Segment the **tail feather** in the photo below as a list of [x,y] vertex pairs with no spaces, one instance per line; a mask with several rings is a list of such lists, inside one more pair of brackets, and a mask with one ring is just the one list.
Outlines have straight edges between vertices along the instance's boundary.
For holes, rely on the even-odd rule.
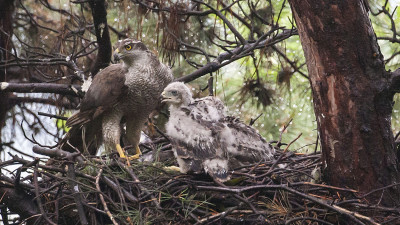
[[84,124],[90,122],[93,118],[94,111],[92,110],[86,110],[88,111],[78,112],[76,113],[72,115],[72,116],[68,118],[66,122],[66,126],[71,127],[79,125],[77,126],[79,126]]
[[[77,149],[81,152],[87,151],[90,155],[96,155],[98,149],[102,143],[102,136],[101,125],[98,121],[90,122],[83,127],[77,126],[73,126],[68,132],[62,139],[59,143],[60,148],[66,151],[73,152]],[[84,128],[85,132],[82,131]]]

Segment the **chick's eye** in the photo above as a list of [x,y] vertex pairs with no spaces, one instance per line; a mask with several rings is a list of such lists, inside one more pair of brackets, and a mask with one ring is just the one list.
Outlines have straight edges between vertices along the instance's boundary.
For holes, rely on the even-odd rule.
[[129,51],[133,48],[132,47],[131,45],[125,45],[125,49]]
[[171,94],[175,96],[179,95],[178,94],[178,92],[176,91],[171,91]]

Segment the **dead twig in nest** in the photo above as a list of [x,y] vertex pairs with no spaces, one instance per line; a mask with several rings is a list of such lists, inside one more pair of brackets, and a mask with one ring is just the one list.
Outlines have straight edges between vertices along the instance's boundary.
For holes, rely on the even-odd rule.
[[107,204],[105,200],[99,185],[99,181],[103,171],[103,169],[102,167],[99,171],[98,175],[96,177],[96,189],[98,190],[100,199],[103,205],[104,210],[107,214],[110,219],[113,223],[114,225],[118,225],[118,224],[114,217],[108,208]]
[[[395,224],[400,222],[400,211],[398,207],[391,208],[378,205],[371,205],[363,199],[367,195],[348,188],[331,186],[323,183],[311,183],[311,173],[313,169],[321,166],[320,153],[304,154],[288,151],[299,136],[282,149],[277,149],[273,160],[237,168],[231,172],[231,180],[223,184],[215,181],[205,174],[172,174],[164,170],[165,162],[132,162],[130,167],[117,160],[104,157],[86,157],[83,163],[75,164],[71,159],[78,156],[74,153],[68,153],[35,147],[36,152],[40,152],[53,158],[60,165],[45,165],[43,160],[26,160],[15,156],[10,160],[0,163],[2,169],[14,164],[22,164],[25,172],[21,168],[15,177],[0,175],[0,183],[9,190],[14,189],[34,196],[42,216],[30,217],[38,222],[66,224],[86,224],[82,214],[86,216],[87,224],[138,224],[142,223],[161,224],[226,224],[230,223],[267,224],[345,224],[350,222],[354,224],[370,224],[391,223]],[[168,145],[168,141],[163,141],[161,146],[154,150],[159,150]],[[385,188],[372,191],[385,193]],[[34,171],[33,178],[28,171]],[[9,192],[0,195],[7,196]],[[153,142],[150,146],[157,146]],[[160,142],[156,137],[155,142]],[[14,209],[10,204],[9,209]]]

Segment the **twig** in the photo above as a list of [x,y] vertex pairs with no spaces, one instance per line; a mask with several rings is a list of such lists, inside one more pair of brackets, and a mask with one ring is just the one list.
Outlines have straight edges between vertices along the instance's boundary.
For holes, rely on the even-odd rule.
[[310,220],[318,222],[318,224],[320,224],[335,225],[331,223],[317,218],[311,217],[297,217],[286,221],[285,225],[288,225],[293,224],[297,221],[299,221],[304,222],[301,224],[306,224],[305,221]]
[[202,4],[206,5],[209,8],[228,26],[230,30],[239,40],[242,45],[246,44],[247,42],[240,33],[236,29],[232,24],[220,11],[215,9],[210,5],[202,1],[196,0],[191,0],[193,1]]
[[152,122],[152,125],[160,135],[162,135],[166,140],[170,141],[169,137],[162,131],[154,124]]
[[272,171],[281,160],[285,154],[290,145],[296,141],[302,134],[301,132],[296,138],[289,143],[279,157],[270,168],[267,173],[268,174]]
[[336,205],[333,205],[333,207],[344,213],[352,215],[360,219],[366,220],[367,221],[374,225],[379,225],[381,224],[374,221],[374,220],[369,217],[362,215],[356,212],[353,212],[343,208]]
[[[111,180],[108,178],[104,176],[103,178],[102,176],[103,181],[116,192],[120,192],[119,188],[121,188]],[[121,190],[123,195],[130,201],[137,203],[138,201],[138,199],[130,193],[124,189],[122,188]]]
[[80,193],[78,184],[76,182],[76,177],[75,173],[74,162],[69,160],[68,164],[67,165],[67,175],[69,179],[69,183],[70,189],[73,194],[74,199],[76,204],[77,209],[81,224],[88,224],[85,211],[83,207],[81,195]]
[[38,112],[38,115],[45,116],[52,118],[54,118],[62,120],[66,120],[69,118],[67,117],[57,115],[51,114],[40,112]]
[[362,195],[363,196],[359,196],[359,198],[363,198],[367,197],[367,196],[372,194],[378,191],[383,191],[389,188],[397,186],[400,186],[400,183],[393,183],[395,184],[388,185],[384,187],[375,189],[367,193]]
[[264,114],[262,113],[260,114],[254,119],[251,118],[249,124],[251,126]]
[[292,144],[302,136],[302,134],[301,132],[298,136],[287,145],[283,152],[284,153],[287,151],[291,144]]
[[[358,191],[353,189],[344,188],[332,186],[324,184],[317,184],[309,182],[302,182],[301,184],[313,186],[316,186],[325,188],[334,190],[350,192],[354,193],[358,193]],[[298,185],[296,184],[291,184],[294,185]]]
[[40,195],[39,191],[38,178],[38,167],[36,163],[33,177],[35,190],[36,200],[39,207],[40,212],[43,217],[49,224],[56,225],[56,223],[55,223],[48,218],[46,212],[45,212],[42,204]]
[[208,216],[205,218],[200,219],[195,225],[202,224],[210,222],[214,219],[220,217],[224,217],[230,214],[240,206],[236,206],[231,208],[230,208],[227,210],[220,213],[215,214],[210,216]]
[[103,171],[103,168],[100,168],[99,172],[96,177],[96,189],[98,190],[100,199],[103,205],[104,210],[107,214],[110,219],[113,223],[114,225],[118,225],[114,217],[109,210],[107,204],[104,199],[104,197],[101,191],[99,183],[100,178]]
[[[144,187],[140,184],[140,180],[138,178],[134,173],[131,168],[126,167],[125,165],[118,161],[117,160],[118,165],[126,171],[128,172],[128,173],[135,182],[137,182],[137,186],[139,187],[140,191],[142,191],[147,195],[151,197],[152,201],[156,206],[159,210],[161,207],[159,203],[153,195]],[[140,192],[139,195],[137,196],[140,196]]]
[[276,146],[279,147],[281,146],[282,136],[284,132],[288,127],[291,123],[293,119],[292,117],[286,125],[285,124],[281,132],[280,133],[279,141],[277,142]]

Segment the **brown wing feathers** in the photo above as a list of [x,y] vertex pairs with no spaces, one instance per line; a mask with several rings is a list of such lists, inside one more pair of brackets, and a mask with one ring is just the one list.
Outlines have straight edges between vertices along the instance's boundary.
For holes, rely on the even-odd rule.
[[120,99],[126,94],[127,88],[124,83],[125,83],[125,75],[126,71],[121,64],[114,64],[104,69],[97,74],[93,80],[91,85],[89,89],[83,99],[81,105],[82,105],[79,112],[73,115],[67,120],[66,125],[70,127],[73,126],[80,126],[91,121],[95,119],[99,116],[105,111],[117,104]]
[[102,107],[97,107],[96,109],[88,110],[76,113],[67,119],[66,126],[70,127],[75,126],[80,126],[85,124],[95,119],[104,112],[104,108]]

